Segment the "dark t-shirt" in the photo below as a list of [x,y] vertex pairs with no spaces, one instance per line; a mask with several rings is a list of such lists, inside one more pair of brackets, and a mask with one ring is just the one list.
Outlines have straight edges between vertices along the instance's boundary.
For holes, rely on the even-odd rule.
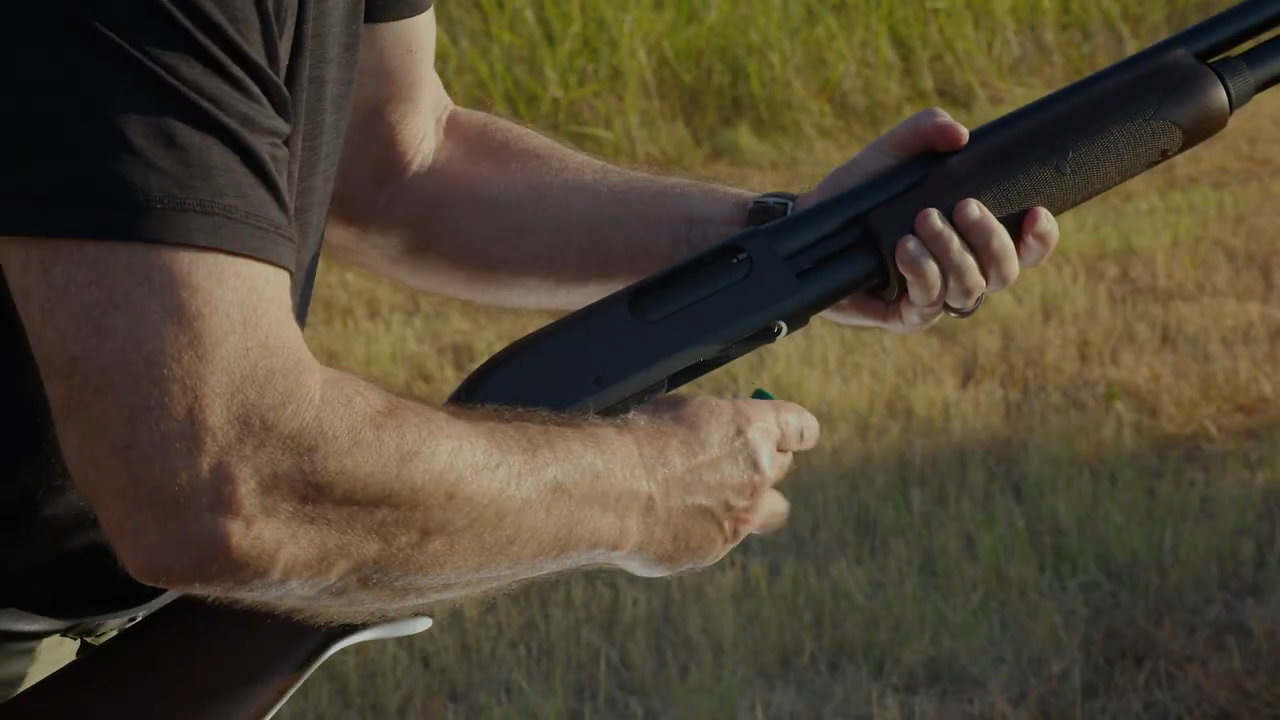
[[[362,23],[400,20],[428,10],[431,0],[3,0],[0,4],[0,64],[4,99],[0,100],[0,235],[170,243],[217,249],[272,263],[291,271],[295,313],[301,326],[305,319],[338,159],[349,115]],[[40,379],[22,325],[0,271],[0,605],[55,616],[81,617],[131,608],[161,594],[125,576],[104,542],[90,509],[75,490],[61,458]]]

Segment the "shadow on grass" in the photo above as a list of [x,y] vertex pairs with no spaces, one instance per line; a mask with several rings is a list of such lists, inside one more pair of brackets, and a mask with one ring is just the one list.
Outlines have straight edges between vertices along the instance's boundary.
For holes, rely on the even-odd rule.
[[785,485],[794,504],[790,528],[774,537],[752,539],[714,569],[666,581],[644,581],[608,571],[554,578],[436,614],[437,625],[419,638],[349,649],[320,669],[281,718],[413,717],[628,718],[1233,718],[1280,717],[1280,595],[1277,591],[1280,424],[1267,421],[1216,438],[1167,438],[1135,449],[1116,446],[1083,454],[1076,443],[1043,434],[859,455],[858,451],[806,462]]

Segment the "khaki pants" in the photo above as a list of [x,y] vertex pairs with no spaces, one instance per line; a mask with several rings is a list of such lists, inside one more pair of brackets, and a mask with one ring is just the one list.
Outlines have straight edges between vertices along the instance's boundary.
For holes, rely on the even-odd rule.
[[4,702],[77,658],[85,655],[97,645],[115,634],[114,632],[87,639],[74,639],[58,635],[47,637],[0,634],[0,703]]

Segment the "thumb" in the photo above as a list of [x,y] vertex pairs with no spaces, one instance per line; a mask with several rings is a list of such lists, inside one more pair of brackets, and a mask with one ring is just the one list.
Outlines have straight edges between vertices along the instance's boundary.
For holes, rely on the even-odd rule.
[[969,141],[969,130],[940,108],[932,108],[917,113],[898,124],[869,144],[857,158],[862,172],[876,172],[929,152],[949,153],[959,150]]
[[845,163],[834,170],[811,191],[802,196],[795,209],[800,211],[858,183],[929,151],[946,154],[960,150],[969,140],[969,131],[939,107],[919,112],[904,120],[870,143]]

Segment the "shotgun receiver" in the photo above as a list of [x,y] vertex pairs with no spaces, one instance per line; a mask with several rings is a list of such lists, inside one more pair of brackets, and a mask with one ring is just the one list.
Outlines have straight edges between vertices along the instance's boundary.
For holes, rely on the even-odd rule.
[[[1254,43],[1280,26],[1280,0],[1247,0],[1141,52],[979,128],[961,152],[919,159],[787,218],[734,235],[699,254],[602,299],[516,341],[480,366],[449,398],[449,403],[519,406],[578,413],[615,414],[676,388],[805,326],[814,316],[849,294],[871,291],[892,299],[903,287],[892,260],[894,244],[911,230],[916,213],[931,206],[947,211],[963,198],[977,197],[1016,235],[1028,209],[1043,205],[1058,216],[1212,138],[1255,96],[1280,82],[1280,37]],[[0,706],[0,718],[106,717],[259,720],[271,717],[315,667],[341,647],[367,639],[400,636],[426,629],[429,619],[350,628],[317,628],[254,611],[218,606],[184,596]],[[1222,57],[1244,44],[1252,47],[1233,56]]]

